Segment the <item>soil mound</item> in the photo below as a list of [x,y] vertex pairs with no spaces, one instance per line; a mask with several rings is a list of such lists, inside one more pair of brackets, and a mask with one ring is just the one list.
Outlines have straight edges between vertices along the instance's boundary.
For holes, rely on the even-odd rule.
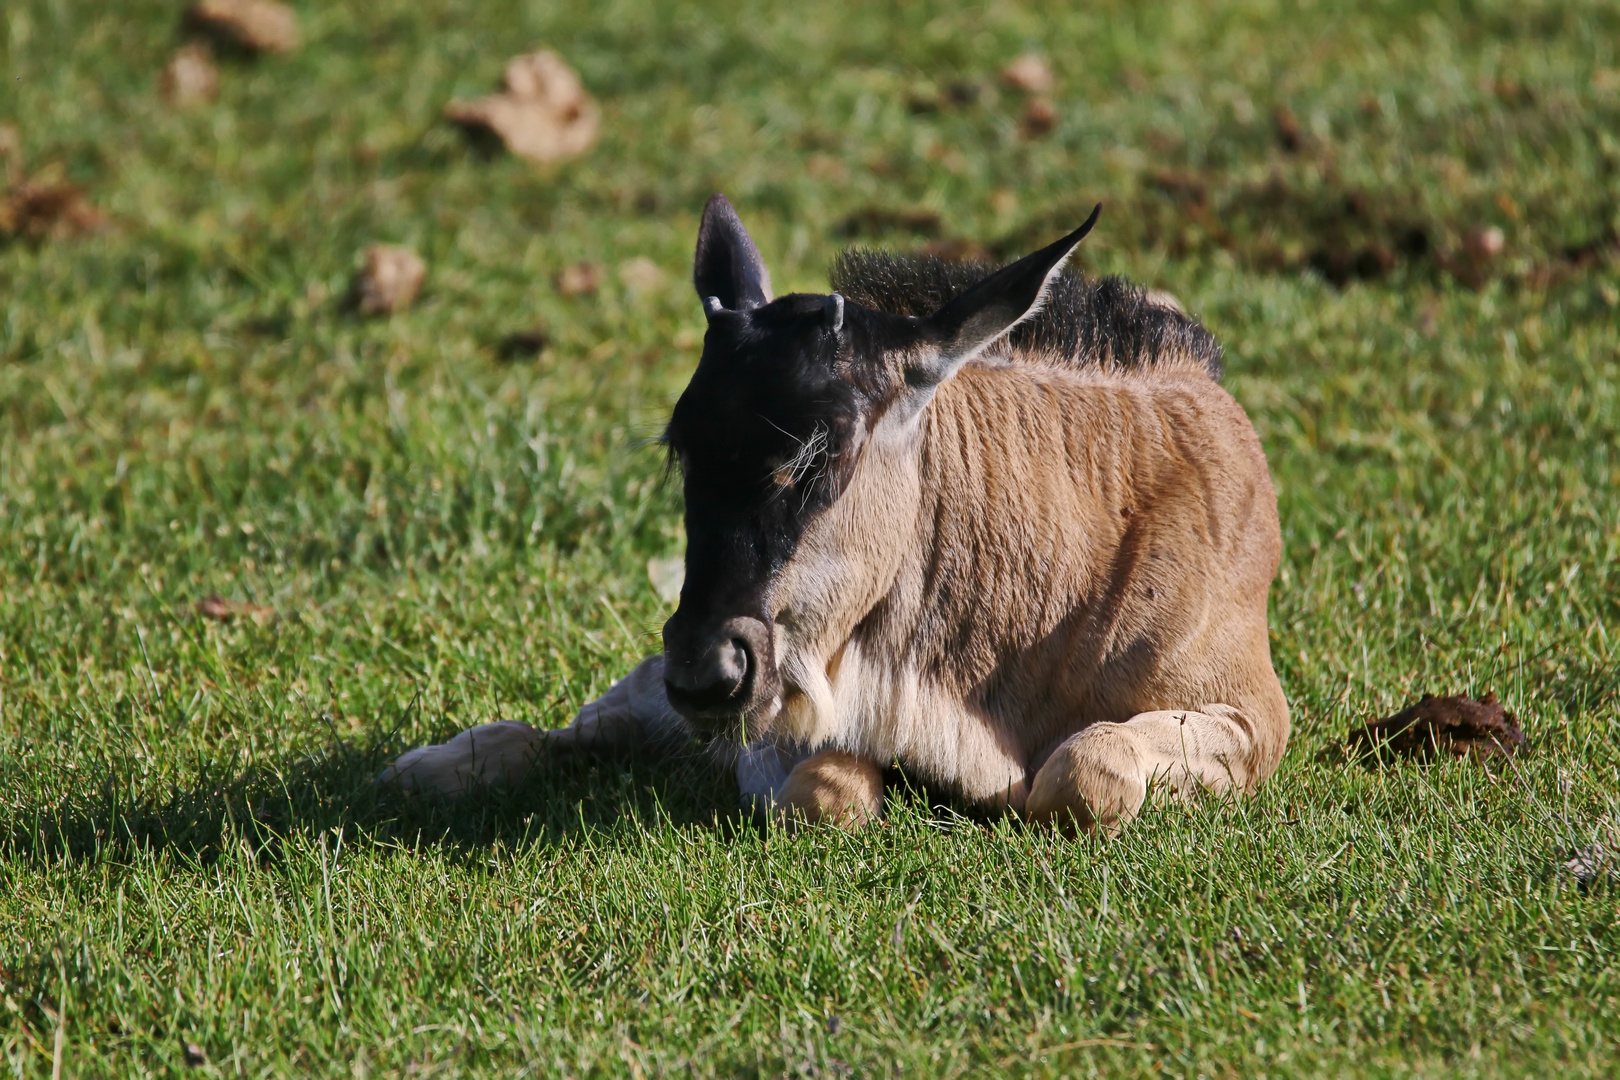
[[1425,694],[1418,702],[1393,715],[1370,722],[1350,734],[1351,747],[1369,752],[1384,751],[1425,761],[1446,757],[1469,757],[1475,760],[1511,756],[1522,748],[1526,739],[1515,715],[1505,710],[1492,692],[1477,700],[1461,695],[1438,697]]

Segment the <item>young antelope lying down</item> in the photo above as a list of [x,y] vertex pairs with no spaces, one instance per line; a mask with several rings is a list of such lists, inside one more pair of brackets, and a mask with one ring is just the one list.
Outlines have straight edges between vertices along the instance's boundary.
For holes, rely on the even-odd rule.
[[1281,555],[1275,497],[1261,448],[1245,413],[1218,384],[1220,349],[1201,326],[1124,283],[1060,276],[1062,264],[1095,222],[999,271],[868,253],[847,253],[833,269],[834,294],[772,297],[767,268],[729,203],[717,194],[704,210],[693,275],[709,321],[702,358],[667,427],[667,445],[683,477],[688,548],[679,608],[664,627],[664,646],[557,732],[504,721],[401,756],[383,778],[448,796],[475,782],[513,782],[549,746],[595,749],[683,740],[695,733],[734,742],[742,793],[800,819],[858,825],[881,812],[883,768],[892,762],[971,801],[1088,828],[1114,828],[1140,809],[1148,791],[1251,790],[1275,769],[1289,735],[1289,710],[1269,657],[1266,597]]

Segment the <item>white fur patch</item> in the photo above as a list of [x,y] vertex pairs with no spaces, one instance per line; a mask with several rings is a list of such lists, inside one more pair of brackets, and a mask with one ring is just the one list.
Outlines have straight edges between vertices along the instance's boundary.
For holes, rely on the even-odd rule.
[[796,690],[776,723],[777,732],[812,751],[834,747],[882,764],[898,757],[927,779],[953,786],[971,800],[992,801],[1020,798],[1026,775],[1025,764],[1009,756],[983,719],[972,714],[961,701],[928,685],[914,669],[865,656],[857,640],[846,641],[828,678],[827,667],[788,645],[781,670],[786,684]]

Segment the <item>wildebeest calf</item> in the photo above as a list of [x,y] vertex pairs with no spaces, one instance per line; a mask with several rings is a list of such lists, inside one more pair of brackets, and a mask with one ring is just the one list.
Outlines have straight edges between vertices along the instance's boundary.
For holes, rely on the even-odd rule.
[[772,297],[766,266],[728,201],[716,195],[702,217],[693,276],[709,320],[702,358],[669,423],[665,439],[683,480],[688,545],[679,607],[664,627],[664,646],[560,731],[540,732],[515,722],[493,723],[400,757],[384,777],[440,793],[519,776],[542,746],[617,747],[704,734],[736,745],[743,792],[805,820],[860,824],[881,810],[883,768],[892,762],[973,802],[1089,828],[1114,828],[1140,808],[1149,791],[1250,790],[1275,769],[1289,734],[1288,706],[1270,662],[1266,597],[1281,555],[1275,497],[1259,442],[1244,412],[1219,385],[1220,349],[1201,326],[1129,285],[1060,275],[1062,264],[1095,222],[999,271],[869,253],[847,253],[833,268],[834,294]]

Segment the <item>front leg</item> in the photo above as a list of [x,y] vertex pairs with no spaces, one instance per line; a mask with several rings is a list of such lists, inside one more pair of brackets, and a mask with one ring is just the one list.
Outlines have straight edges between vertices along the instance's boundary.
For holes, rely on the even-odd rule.
[[791,824],[797,822],[807,824],[826,823],[848,828],[858,828],[876,818],[881,810],[883,791],[882,769],[869,760],[839,750],[822,750],[804,759],[789,772],[786,781],[775,794],[775,809]]
[[691,730],[684,719],[669,704],[664,687],[664,656],[660,653],[647,658],[601,697],[583,706],[570,726],[544,733],[551,745],[597,753],[655,750],[679,746],[691,738]]
[[420,747],[401,755],[378,777],[378,784],[396,784],[403,788],[441,797],[456,798],[476,786],[513,786],[521,781],[538,755],[550,747],[593,753],[648,751],[673,748],[691,737],[683,719],[669,706],[663,687],[663,658],[661,654],[647,658],[601,697],[584,705],[568,727],[544,731],[518,721],[500,721],[477,726],[460,733],[446,743]]
[[1171,710],[1142,713],[1123,723],[1095,723],[1062,742],[1037,772],[1024,810],[1031,820],[1051,820],[1063,827],[1114,832],[1140,811],[1151,787],[1167,789],[1174,797],[1189,798],[1199,790],[1250,790],[1260,777],[1250,775],[1245,763],[1253,760],[1253,727],[1235,708],[1215,703],[1196,710]]

